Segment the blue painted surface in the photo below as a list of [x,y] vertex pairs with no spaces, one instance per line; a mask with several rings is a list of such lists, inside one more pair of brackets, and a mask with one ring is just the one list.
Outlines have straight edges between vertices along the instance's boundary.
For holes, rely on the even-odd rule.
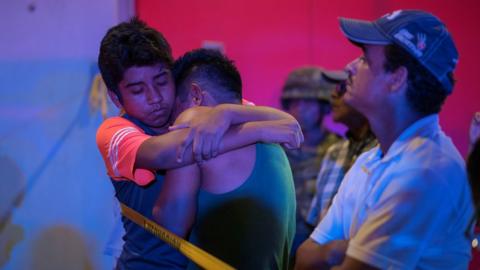
[[[68,263],[70,253],[85,254],[69,260],[82,260],[86,264],[76,262],[76,266],[63,269],[85,269],[85,265],[93,269],[112,269],[112,259],[102,254],[114,222],[113,215],[113,188],[106,175],[104,165],[95,143],[95,132],[102,120],[101,112],[90,110],[88,100],[90,87],[93,77],[98,71],[95,63],[79,60],[50,61],[0,62],[0,160],[4,161],[0,167],[0,201],[2,218],[8,222],[0,232],[2,239],[15,237],[11,231],[22,231],[20,239],[13,241],[11,253],[5,252],[5,241],[0,241],[0,251],[3,257],[7,256],[3,265],[0,258],[0,268],[9,269],[31,269],[33,263],[42,265],[42,260],[50,260],[49,264],[53,266],[57,263]],[[62,240],[67,248],[71,244],[73,250],[63,250],[55,247],[55,237]],[[111,104],[109,114],[117,114],[116,110]],[[49,257],[49,251],[54,254],[54,259]],[[6,230],[9,228],[20,228],[20,230]],[[13,204],[15,197],[19,203]]]

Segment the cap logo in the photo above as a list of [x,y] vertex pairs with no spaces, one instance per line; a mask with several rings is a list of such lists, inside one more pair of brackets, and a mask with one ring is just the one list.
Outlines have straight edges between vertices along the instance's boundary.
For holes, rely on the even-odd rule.
[[418,58],[420,58],[423,54],[423,52],[419,49],[417,47],[411,40],[415,37],[406,29],[400,29],[394,36],[398,41],[404,45]]
[[426,47],[426,35],[423,33],[418,33],[417,36],[417,49],[420,49],[418,50],[423,51]]
[[397,10],[391,13],[392,14],[387,14],[386,17],[388,20],[392,20],[394,19],[401,14],[402,10]]

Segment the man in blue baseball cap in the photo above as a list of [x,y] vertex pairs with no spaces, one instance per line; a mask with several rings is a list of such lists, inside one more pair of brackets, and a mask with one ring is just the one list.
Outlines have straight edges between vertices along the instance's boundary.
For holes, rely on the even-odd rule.
[[345,177],[329,211],[297,253],[297,269],[316,269],[340,264],[340,269],[467,269],[470,256],[470,241],[468,237],[472,227],[470,221],[473,214],[472,198],[465,171],[464,161],[451,141],[443,132],[439,125],[438,114],[448,95],[452,93],[454,85],[453,73],[458,59],[458,53],[451,36],[444,24],[436,17],[424,11],[400,10],[383,16],[374,22],[340,18],[340,27],[346,37],[363,51],[362,55],[347,65],[346,70],[349,74],[344,101],[366,116],[380,145],[360,156]]

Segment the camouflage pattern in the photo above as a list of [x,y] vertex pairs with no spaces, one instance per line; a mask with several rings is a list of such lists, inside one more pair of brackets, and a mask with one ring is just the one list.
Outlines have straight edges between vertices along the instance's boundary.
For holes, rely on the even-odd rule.
[[330,101],[331,92],[334,90],[338,82],[346,79],[347,77],[346,73],[342,71],[328,71],[318,67],[308,66],[293,70],[289,75],[283,87],[281,98],[282,100],[289,99],[296,99],[301,98],[316,99]]

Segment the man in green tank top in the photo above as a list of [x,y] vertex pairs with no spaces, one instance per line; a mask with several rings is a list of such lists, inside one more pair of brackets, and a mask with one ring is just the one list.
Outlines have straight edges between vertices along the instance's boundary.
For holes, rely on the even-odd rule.
[[[295,230],[295,191],[290,167],[285,153],[279,145],[258,143],[229,152],[204,162],[172,170],[168,172],[154,210],[154,216],[159,223],[227,263],[238,269],[287,269],[290,251]],[[188,125],[194,114],[209,113],[201,106],[213,106],[226,103],[242,105],[242,85],[240,76],[233,63],[218,51],[199,49],[190,52],[177,60],[173,70],[177,87],[176,114],[180,114],[175,122],[176,126]],[[207,158],[216,153],[202,153]],[[198,268],[192,263],[188,268]]]

